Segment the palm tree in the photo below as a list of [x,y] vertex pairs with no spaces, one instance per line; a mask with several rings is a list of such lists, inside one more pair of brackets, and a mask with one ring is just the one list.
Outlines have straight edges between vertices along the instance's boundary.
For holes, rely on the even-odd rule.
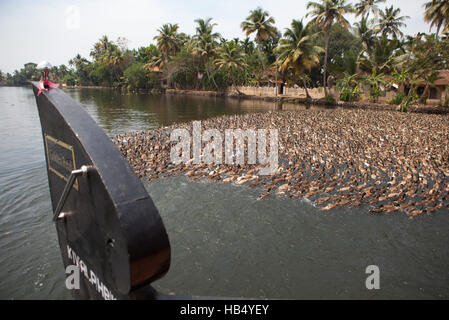
[[123,64],[125,62],[125,58],[123,52],[117,47],[115,47],[107,52],[107,53],[103,59],[103,62],[107,65],[112,67],[113,73],[115,77],[115,80],[118,81],[120,80],[119,72],[120,68]]
[[158,51],[158,54],[151,57],[147,63],[145,65],[144,63],[144,68],[150,71],[155,67],[162,69],[166,66],[166,60],[165,62],[161,54]]
[[69,60],[69,65],[75,67],[78,80],[79,84],[81,85],[86,81],[88,80],[88,76],[89,74],[88,69],[89,61],[81,56],[82,55],[78,54],[75,57]]
[[365,15],[364,17],[362,17],[361,21],[354,24],[356,28],[356,32],[362,42],[363,45],[365,50],[373,47],[375,38],[375,32],[371,26],[368,21],[368,19]]
[[315,45],[315,35],[308,25],[304,26],[303,21],[293,20],[291,24],[291,28],[286,28],[284,35],[275,51],[279,54],[275,63],[275,64],[281,72],[285,72],[291,68],[296,74],[302,78],[306,92],[307,98],[311,98],[309,94],[304,76],[304,70],[309,70],[320,64],[320,55],[324,50],[323,48]]
[[79,54],[78,53],[75,57],[69,60],[69,65],[72,66],[73,66],[78,70],[81,65],[89,62],[84,58]]
[[96,61],[101,61],[104,57],[114,46],[113,42],[109,40],[109,38],[105,35],[101,38],[100,38],[98,42],[94,44],[94,48],[91,50],[90,55]]
[[218,69],[223,69],[228,70],[232,77],[233,85],[236,89],[239,94],[242,94],[236,85],[236,80],[235,75],[236,71],[247,68],[246,58],[245,54],[240,46],[233,41],[230,42],[221,47],[218,52],[218,57],[214,62]]
[[359,52],[352,49],[346,51],[341,55],[336,56],[328,65],[328,69],[332,74],[336,74],[340,77],[346,73],[350,75],[354,75],[354,74],[358,73],[358,64],[357,64],[359,56]]
[[275,38],[277,34],[277,30],[275,26],[274,27],[275,22],[274,17],[270,16],[268,11],[264,11],[260,6],[254,10],[250,10],[250,15],[241,23],[241,27],[247,37],[255,32],[255,41],[258,45],[258,52],[262,65],[264,75],[265,73],[265,65],[260,51],[260,47],[263,41],[265,41],[271,38]]
[[358,65],[360,70],[369,73],[375,68],[378,71],[387,74],[391,74],[393,70],[393,67],[397,67],[398,50],[400,49],[400,42],[396,39],[390,40],[385,36],[381,36],[380,38],[376,38],[372,47],[364,49],[360,54],[358,60]]
[[254,51],[254,44],[247,36],[245,39],[241,41],[241,45],[246,54],[252,54]]
[[383,3],[387,0],[359,0],[361,1],[356,4],[355,5],[355,9],[356,17],[361,16],[363,17],[361,18],[368,18],[370,12],[371,12],[375,15],[379,14],[379,9],[378,4]]
[[400,30],[401,27],[405,27],[407,25],[403,22],[410,17],[406,16],[399,16],[400,12],[400,8],[395,8],[393,6],[385,8],[385,11],[380,11],[380,17],[379,22],[377,26],[377,30],[376,31],[384,36],[391,35],[395,39],[402,38],[403,34]]
[[193,55],[200,57],[205,67],[206,73],[209,79],[211,79],[213,83],[218,91],[218,85],[217,85],[213,76],[210,72],[209,63],[210,58],[216,55],[217,41],[220,37],[220,33],[213,33],[213,27],[218,24],[211,23],[212,17],[205,20],[201,19],[194,20],[198,25],[196,28],[196,34],[194,37]]
[[157,47],[164,61],[167,62],[172,55],[176,54],[180,47],[180,40],[177,32],[179,28],[178,24],[165,24],[157,30],[159,34],[153,38],[157,41]]
[[313,16],[312,22],[321,28],[322,28],[325,33],[325,52],[324,65],[323,84],[325,92],[325,95],[327,95],[327,66],[329,42],[330,36],[330,32],[332,25],[336,22],[340,24],[345,27],[349,27],[349,23],[344,16],[346,13],[350,13],[354,11],[352,5],[346,3],[346,0],[320,0],[320,2],[309,2],[307,5],[307,9],[313,9],[305,16]]
[[213,28],[218,25],[215,23],[211,23],[212,19],[213,18],[208,18],[206,19],[197,19],[194,21],[198,24],[196,28],[196,35],[198,36],[211,35],[213,39],[217,39],[221,36],[220,35],[219,33],[213,33]]
[[424,20],[430,24],[430,29],[436,25],[436,39],[438,39],[439,33],[442,27],[444,31],[449,31],[449,0],[431,0],[423,5],[425,10]]

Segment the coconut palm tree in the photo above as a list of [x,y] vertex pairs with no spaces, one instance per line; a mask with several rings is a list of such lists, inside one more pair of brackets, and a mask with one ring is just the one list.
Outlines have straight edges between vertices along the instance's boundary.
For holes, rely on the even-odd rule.
[[423,5],[425,11],[424,20],[430,24],[430,28],[431,30],[435,25],[436,29],[436,34],[435,36],[437,40],[439,33],[442,27],[444,32],[449,31],[449,0],[431,0]]
[[213,39],[217,39],[221,36],[220,35],[219,33],[213,33],[213,28],[218,25],[215,23],[211,23],[212,19],[213,18],[209,18],[205,19],[196,19],[194,22],[198,24],[196,28],[196,36],[198,36],[211,35]]
[[356,32],[362,42],[364,49],[372,48],[374,44],[375,36],[375,32],[374,30],[368,21],[368,19],[365,15],[360,21],[361,22],[357,22],[354,24],[356,31]]
[[115,47],[107,52],[103,58],[103,62],[107,65],[112,67],[113,72],[116,81],[120,81],[120,70],[125,61],[125,57],[122,51],[116,46]]
[[246,56],[241,47],[233,41],[230,42],[222,46],[218,51],[218,57],[214,62],[218,69],[224,69],[228,71],[232,78],[233,85],[236,89],[239,94],[242,94],[236,85],[236,80],[235,75],[236,71],[244,69],[247,67]]
[[315,35],[309,25],[304,25],[302,20],[293,20],[291,24],[291,28],[286,28],[284,35],[275,51],[279,54],[275,63],[279,71],[284,72],[290,69],[294,71],[297,75],[301,77],[306,91],[307,98],[311,98],[310,97],[304,76],[304,70],[309,70],[320,64],[320,54],[325,51],[323,48],[315,45]]
[[250,10],[250,15],[241,23],[241,27],[247,37],[255,32],[255,41],[258,45],[257,49],[258,49],[259,58],[260,58],[264,75],[265,73],[265,66],[260,49],[262,42],[267,40],[271,38],[275,38],[277,34],[277,30],[275,26],[275,19],[271,16],[270,16],[268,11],[264,11],[260,6],[254,10]]
[[400,49],[401,45],[400,41],[396,39],[390,40],[386,36],[382,36],[374,40],[374,46],[364,49],[360,54],[357,62],[360,70],[368,73],[375,69],[380,72],[387,74],[391,74],[397,65],[398,50]]
[[248,55],[253,53],[255,48],[254,49],[254,44],[247,36],[245,39],[241,41],[241,45],[246,54],[248,54]]
[[393,6],[385,8],[385,11],[381,11],[380,14],[379,22],[377,26],[376,31],[384,36],[391,35],[395,39],[402,38],[403,34],[400,30],[401,27],[405,27],[407,25],[403,22],[407,19],[411,17],[407,16],[399,16],[401,10],[399,8],[395,8]]
[[144,64],[144,68],[150,71],[155,67],[162,69],[164,68],[166,63],[160,53],[159,53],[156,55],[152,56],[146,64]]
[[157,47],[164,61],[168,61],[170,57],[174,55],[179,50],[180,46],[180,40],[178,36],[178,32],[179,26],[176,24],[165,24],[157,30],[159,34],[153,38],[157,41]]
[[194,37],[193,51],[193,55],[200,57],[205,67],[206,73],[209,79],[211,79],[213,83],[218,91],[218,85],[217,85],[213,76],[210,71],[209,62],[209,58],[216,56],[217,41],[220,37],[220,33],[214,33],[212,28],[218,24],[211,23],[212,17],[204,20],[200,19],[194,20],[198,25],[196,28],[196,34]]
[[78,70],[81,65],[89,63],[88,62],[88,60],[84,58],[79,54],[78,53],[75,57],[69,60],[69,65],[72,66],[73,66]]
[[89,67],[88,69],[89,63],[90,62],[79,54],[78,53],[75,57],[69,60],[69,65],[76,68],[76,76],[77,74],[79,84],[81,85],[84,83],[88,81],[89,75]]
[[359,0],[361,1],[356,4],[355,5],[355,9],[356,17],[361,16],[364,18],[368,18],[370,12],[377,16],[380,10],[378,6],[378,4],[383,3],[387,0]]
[[114,46],[113,42],[109,40],[107,36],[105,34],[98,42],[94,44],[94,48],[91,50],[90,55],[95,61],[101,61],[104,57]]
[[312,22],[321,28],[325,34],[325,51],[323,79],[323,84],[326,96],[327,94],[327,66],[330,32],[332,25],[336,22],[345,27],[349,27],[351,23],[343,16],[347,13],[352,13],[354,10],[351,4],[348,4],[346,0],[321,0],[318,2],[309,2],[307,5],[307,10],[312,9],[312,11],[308,12],[306,16],[313,16]]

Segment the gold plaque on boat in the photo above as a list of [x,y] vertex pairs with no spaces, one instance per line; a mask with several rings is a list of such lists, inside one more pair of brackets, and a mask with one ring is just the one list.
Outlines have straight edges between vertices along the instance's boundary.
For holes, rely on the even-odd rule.
[[[71,171],[76,170],[75,156],[73,146],[70,145],[62,141],[45,134],[45,143],[49,169],[51,171],[64,180],[68,181]],[[75,178],[75,182],[73,186],[78,191],[78,183]]]

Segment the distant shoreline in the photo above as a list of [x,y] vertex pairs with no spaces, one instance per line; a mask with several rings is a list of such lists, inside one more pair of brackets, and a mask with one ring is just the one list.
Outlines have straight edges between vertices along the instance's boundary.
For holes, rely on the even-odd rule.
[[[249,95],[246,94],[240,95],[222,91],[181,90],[179,89],[167,89],[162,91],[158,90],[155,93],[154,89],[141,89],[134,93],[177,95],[193,96],[214,97],[220,97],[247,100],[257,100],[275,103],[277,101],[281,104],[295,104],[315,106],[326,106],[330,108],[337,107],[352,109],[375,110],[399,111],[400,107],[396,105],[385,104],[381,103],[374,103],[365,101],[351,102],[347,102],[339,101],[329,105],[324,99],[310,99],[294,97],[286,97],[279,95],[278,97]],[[408,112],[428,114],[449,114],[449,108],[445,107],[424,105],[407,106]],[[119,88],[104,86],[62,86],[61,84],[60,89],[85,89],[108,90],[121,90]],[[2,87],[9,87],[4,85],[0,85]],[[18,85],[10,87],[19,87]],[[20,85],[24,87],[29,85]]]
[[104,86],[60,86],[60,88],[65,89],[101,89],[110,90],[114,90],[118,89],[119,91],[119,88]]

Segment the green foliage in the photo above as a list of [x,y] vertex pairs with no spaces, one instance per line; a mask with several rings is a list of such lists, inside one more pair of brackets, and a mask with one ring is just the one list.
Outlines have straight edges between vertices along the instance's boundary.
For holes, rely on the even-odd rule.
[[69,86],[75,86],[77,84],[77,80],[76,80],[75,76],[71,75],[72,74],[67,74],[62,80],[62,82],[68,85]]
[[325,97],[325,101],[327,105],[334,105],[336,103],[335,99],[332,94],[328,93]]
[[402,100],[401,106],[404,107],[408,107],[414,105],[418,102],[420,98],[416,93],[417,92],[412,92]]
[[[361,39],[348,28],[339,23],[335,23],[330,30],[329,48],[328,55],[330,65],[336,58],[341,57],[348,56],[347,52],[351,51],[357,54],[361,51],[363,47]],[[320,38],[318,38],[318,44],[324,48],[325,40],[323,36]]]
[[350,75],[349,73],[345,72],[344,74],[344,78],[337,81],[337,85],[339,86],[341,90],[339,98],[341,101],[352,102],[357,100],[359,96],[359,89],[356,78],[357,78],[357,74]]
[[403,101],[406,97],[404,93],[400,92],[397,92],[395,96],[387,101],[388,104],[401,105]]
[[358,85],[351,90],[350,88],[344,89],[341,92],[339,98],[341,101],[350,102],[357,101],[359,96]]
[[[114,83],[113,74],[113,70],[111,66],[100,63],[93,63],[91,66],[90,70],[91,70],[88,77],[89,79],[89,84],[97,86],[112,86]],[[83,84],[86,85],[86,83]]]
[[137,62],[145,63],[149,63],[153,57],[158,56],[159,52],[157,48],[154,44],[151,44],[147,47],[141,47],[136,50],[133,50],[133,53]]
[[351,49],[343,52],[342,55],[337,56],[330,61],[328,68],[330,73],[336,76],[344,75],[345,72],[352,75],[357,73],[357,62],[359,54],[355,51]]
[[384,73],[389,74],[394,70],[395,64],[395,59],[401,52],[401,43],[398,39],[389,40],[386,36],[382,36],[382,37],[374,39],[373,46],[365,48],[360,54],[358,60],[358,64],[360,69],[365,72],[371,72],[372,69],[375,68],[380,72]]
[[143,63],[139,62],[133,64],[125,70],[124,75],[124,79],[128,89],[131,90],[136,90],[141,88],[146,89],[154,87],[155,83],[154,77],[152,77],[150,72],[143,67]]
[[372,102],[377,102],[379,97],[383,94],[381,87],[386,85],[386,83],[384,80],[384,74],[380,73],[378,73],[376,68],[373,68],[371,75],[365,77],[364,82],[368,85],[370,86],[369,93],[369,100]]

